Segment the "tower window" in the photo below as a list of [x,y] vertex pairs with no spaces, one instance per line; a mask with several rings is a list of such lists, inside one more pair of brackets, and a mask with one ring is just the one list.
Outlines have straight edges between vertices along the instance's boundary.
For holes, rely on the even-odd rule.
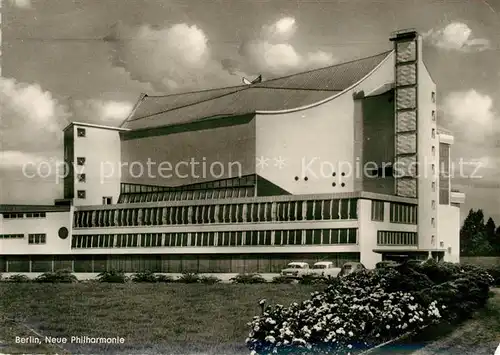
[[432,112],[432,121],[436,121],[436,112],[434,109]]
[[86,137],[86,130],[83,128],[77,128],[77,136],[80,137]]
[[77,193],[77,197],[80,199],[85,199],[86,197],[86,191],[84,190],[78,190]]
[[77,175],[78,181],[78,182],[85,183],[86,181],[86,174],[84,173],[80,174]]
[[433,92],[432,91],[431,96],[432,103],[436,103],[436,94],[437,93]]
[[85,157],[77,157],[77,165],[81,166],[85,165],[86,159]]
[[432,146],[431,151],[432,149],[432,156],[435,156],[435,146]]
[[433,128],[432,130],[431,137],[434,138],[435,138],[436,132],[437,131]]

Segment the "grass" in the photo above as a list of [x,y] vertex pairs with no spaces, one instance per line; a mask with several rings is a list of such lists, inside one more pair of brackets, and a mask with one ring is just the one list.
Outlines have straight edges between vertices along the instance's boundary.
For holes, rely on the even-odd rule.
[[[0,353],[16,354],[23,353],[63,354],[62,349],[46,344],[15,344],[15,336],[34,336],[22,324],[32,328],[44,336],[65,337],[77,336],[102,337],[123,337],[126,343],[109,345],[87,344],[65,344],[64,349],[72,353],[141,354],[213,354],[221,355],[248,354],[244,341],[248,333],[247,322],[260,313],[258,301],[265,297],[270,304],[280,303],[286,305],[309,298],[311,292],[322,288],[323,286],[270,284],[240,285],[222,284],[211,285],[187,284],[102,284],[97,283],[65,284],[16,284],[0,283]],[[439,330],[429,338],[440,339],[429,342],[423,339],[415,339],[407,346],[381,350],[385,354],[441,355],[492,354],[500,341],[500,290],[496,289],[486,308],[477,313],[472,319],[458,326]],[[19,323],[6,321],[5,317],[16,319]]]
[[[184,284],[101,284],[97,283],[79,284],[14,284],[0,283],[0,294],[3,316],[13,318],[37,331],[44,336],[65,337],[77,336],[102,337],[121,337],[125,339],[125,344],[64,344],[64,348],[72,353],[143,354],[167,353],[172,354],[248,354],[244,341],[248,334],[247,322],[260,313],[258,301],[264,297],[272,304],[279,303],[287,305],[293,302],[307,299],[312,291],[319,290],[322,286],[266,284],[244,285],[218,284],[214,285]],[[0,326],[0,338],[3,342],[0,353],[61,353],[61,350],[44,344],[38,346],[15,344],[15,336],[29,335],[27,330],[11,322],[9,327]]]

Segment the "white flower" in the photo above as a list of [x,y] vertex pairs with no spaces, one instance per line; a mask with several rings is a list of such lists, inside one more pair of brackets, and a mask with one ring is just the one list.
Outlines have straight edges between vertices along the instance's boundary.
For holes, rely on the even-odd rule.
[[386,325],[386,329],[390,329],[390,325]]
[[267,341],[271,343],[275,343],[276,339],[272,336],[268,336],[264,339]]

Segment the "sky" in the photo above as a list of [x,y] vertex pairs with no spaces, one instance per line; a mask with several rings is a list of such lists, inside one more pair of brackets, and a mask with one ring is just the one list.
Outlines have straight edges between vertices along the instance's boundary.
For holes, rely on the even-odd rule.
[[[500,0],[370,0],[105,0],[7,0],[2,3],[2,76],[0,80],[0,203],[51,203],[62,195],[62,186],[53,173],[56,162],[62,159],[62,128],[72,121],[117,125],[126,117],[141,93],[162,94],[241,84],[242,75],[249,78],[262,74],[265,79],[379,53],[392,48],[389,39],[391,31],[415,27],[424,37],[424,61],[437,85],[438,123],[456,136],[451,156],[456,165],[461,161],[466,177],[454,176],[452,186],[466,193],[466,203],[462,210],[462,219],[470,209],[481,208],[500,224],[500,56]],[[21,170],[25,162],[47,162],[43,177],[28,179]]]

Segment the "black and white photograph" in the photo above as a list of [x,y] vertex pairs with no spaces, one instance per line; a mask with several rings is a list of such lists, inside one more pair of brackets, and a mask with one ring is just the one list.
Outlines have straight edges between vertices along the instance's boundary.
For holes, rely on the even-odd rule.
[[500,355],[500,0],[5,0],[1,1],[0,66],[0,354],[265,355]]

